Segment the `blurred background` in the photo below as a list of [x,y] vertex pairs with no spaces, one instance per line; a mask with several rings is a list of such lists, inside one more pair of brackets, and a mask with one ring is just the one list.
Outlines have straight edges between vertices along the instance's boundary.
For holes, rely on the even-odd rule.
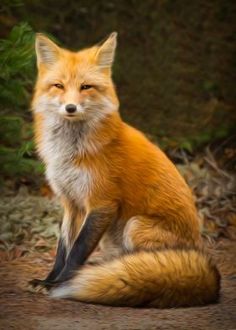
[[114,69],[114,77],[121,103],[121,112],[123,119],[142,130],[161,145],[165,150],[182,149],[191,153],[212,141],[217,141],[232,134],[236,121],[236,95],[235,90],[236,68],[236,2],[232,0],[192,1],[156,0],[142,1],[134,0],[126,1],[60,0],[56,2],[51,0],[1,0],[0,11],[0,77],[1,143],[0,147],[1,167],[5,176],[17,178],[32,177],[43,172],[42,165],[36,160],[33,146],[30,107],[30,100],[36,74],[34,46],[34,32],[44,32],[53,37],[62,46],[75,50],[97,43],[113,31],[118,31],[119,36],[117,53]]

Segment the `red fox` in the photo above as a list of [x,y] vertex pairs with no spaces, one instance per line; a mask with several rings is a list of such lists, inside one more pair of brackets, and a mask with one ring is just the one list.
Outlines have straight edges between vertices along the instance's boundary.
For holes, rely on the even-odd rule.
[[[53,297],[72,298],[83,302],[119,306],[149,306],[162,308],[171,307],[204,305],[218,301],[220,286],[220,275],[214,264],[202,250],[199,220],[190,189],[173,164],[159,148],[153,144],[139,131],[123,122],[118,112],[119,104],[112,78],[112,65],[115,53],[117,34],[113,32],[104,42],[78,52],[74,52],[61,48],[44,35],[38,34],[36,38],[36,47],[38,74],[32,105],[34,118],[36,143],[38,152],[46,166],[46,176],[53,190],[59,197],[64,208],[64,214],[54,267],[45,280],[34,279],[31,284],[48,288]],[[99,246],[103,260],[91,265],[90,255]]]

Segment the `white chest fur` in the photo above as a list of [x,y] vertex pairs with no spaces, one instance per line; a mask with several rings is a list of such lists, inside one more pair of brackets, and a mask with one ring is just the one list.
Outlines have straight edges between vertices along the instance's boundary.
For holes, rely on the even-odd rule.
[[78,124],[67,122],[56,121],[54,122],[45,122],[45,125],[43,135],[43,142],[39,151],[46,164],[46,175],[48,180],[56,194],[65,196],[82,204],[91,192],[93,185],[93,173],[86,167],[76,165],[74,161],[79,155],[80,157],[82,153],[91,152],[93,148],[95,152],[95,146],[84,139],[81,133],[82,128]]
[[84,200],[88,197],[91,191],[92,187],[92,174],[87,169],[76,166],[67,161],[62,161],[55,162],[49,162],[46,171],[46,176],[55,192],[60,196],[61,195],[67,196],[70,200],[75,200],[83,204]]

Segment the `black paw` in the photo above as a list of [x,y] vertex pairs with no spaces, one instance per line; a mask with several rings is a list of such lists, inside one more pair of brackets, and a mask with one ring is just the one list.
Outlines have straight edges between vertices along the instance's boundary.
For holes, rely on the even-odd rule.
[[32,279],[34,280],[29,281],[29,283],[33,288],[40,287],[46,288],[48,290],[54,286],[55,286],[56,283],[45,280],[36,279]]

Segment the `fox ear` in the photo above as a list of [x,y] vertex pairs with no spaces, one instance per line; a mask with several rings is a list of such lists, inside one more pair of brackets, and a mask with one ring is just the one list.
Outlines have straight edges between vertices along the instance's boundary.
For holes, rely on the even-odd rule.
[[52,64],[56,62],[58,58],[60,49],[57,45],[44,35],[40,33],[37,33],[36,36],[35,46],[37,58],[37,62],[38,66],[41,64],[43,64],[47,66]]
[[99,47],[96,55],[97,59],[97,63],[100,67],[105,69],[111,67],[114,59],[116,46],[117,44],[117,32],[114,32],[110,34],[110,35]]

